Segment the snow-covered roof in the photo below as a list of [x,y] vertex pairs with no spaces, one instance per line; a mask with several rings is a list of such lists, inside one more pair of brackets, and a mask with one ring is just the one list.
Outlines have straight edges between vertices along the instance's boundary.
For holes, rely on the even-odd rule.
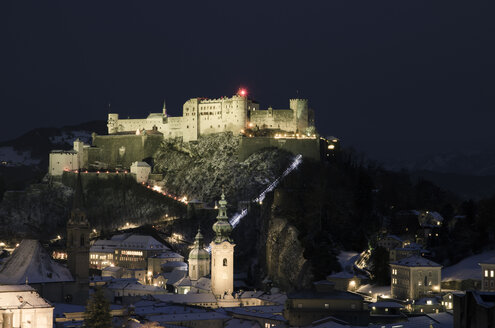
[[11,309],[15,308],[16,309],[22,306],[24,308],[51,308],[52,306],[39,295],[31,286],[27,285],[7,285],[5,286],[0,286],[0,310]]
[[171,251],[164,251],[164,252],[157,254],[151,257],[154,258],[163,258],[161,259],[168,258],[179,258],[183,259],[184,257],[181,255],[175,252]]
[[491,250],[482,253],[470,256],[464,259],[456,264],[442,269],[442,281],[459,281],[471,279],[476,280],[482,280],[482,274],[481,269],[478,263],[495,263],[495,250]]
[[118,248],[132,249],[149,250],[153,250],[160,249],[169,250],[169,248],[161,243],[151,236],[145,235],[137,235],[133,234],[129,236],[129,237],[122,241]]
[[173,322],[177,322],[181,323],[184,321],[189,321],[212,320],[226,320],[231,318],[231,317],[221,313],[213,311],[210,312],[192,313],[172,314],[164,315],[148,316],[147,319],[151,322],[168,323]]
[[414,305],[438,305],[438,299],[434,297],[424,297],[426,298],[421,298],[418,300],[414,301]]
[[311,290],[301,290],[303,291],[298,291],[287,294],[289,299],[339,299],[360,300],[364,299],[360,295],[344,291],[336,290],[331,291],[327,292],[318,292]]
[[391,262],[390,265],[394,265],[412,267],[441,267],[441,265],[425,258],[420,256],[413,256],[409,257],[393,262]]
[[267,306],[255,306],[233,307],[229,307],[223,308],[227,313],[231,313],[235,314],[261,318],[286,322],[286,319],[281,315],[284,309],[284,305],[271,305]]
[[188,268],[188,264],[184,262],[180,261],[168,261],[170,262],[163,263],[161,266],[162,268],[167,269],[180,270],[187,270]]
[[379,302],[371,303],[370,302],[369,307],[382,308],[403,308],[405,307],[401,304],[396,302],[386,301],[377,301]]
[[151,166],[147,163],[142,161],[138,161],[133,163],[132,162],[131,167],[145,167],[149,168]]
[[69,281],[73,281],[73,278],[69,270],[64,266],[54,261],[48,253],[37,240],[24,239],[18,246],[0,269],[0,284],[24,284],[26,280],[30,283],[43,283]]
[[187,271],[183,270],[173,270],[173,271],[165,273],[162,274],[163,277],[167,279],[167,284],[172,285],[187,275]]
[[211,279],[204,277],[202,277],[196,281],[192,281],[192,284],[195,288],[203,290],[211,290]]
[[393,239],[402,243],[403,241],[403,239],[395,235],[391,234],[390,234],[386,236],[385,235],[384,239],[387,238]]
[[171,294],[157,295],[153,295],[154,298],[163,302],[169,302],[182,304],[205,303],[216,303],[216,297],[211,293],[190,293],[186,294]]
[[185,286],[192,286],[192,284],[191,279],[187,276],[186,276],[181,279],[173,284],[173,285],[177,287],[180,286],[184,287]]

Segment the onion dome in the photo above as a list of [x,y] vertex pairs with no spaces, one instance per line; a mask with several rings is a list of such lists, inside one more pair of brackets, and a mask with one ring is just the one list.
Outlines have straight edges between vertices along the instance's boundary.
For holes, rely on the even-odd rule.
[[203,236],[198,228],[198,232],[195,238],[194,244],[193,248],[189,254],[189,260],[192,259],[209,259],[210,256],[208,252],[204,249],[203,240]]
[[227,206],[226,208],[227,203],[224,193],[222,193],[221,199],[219,202],[219,212],[217,218],[217,222],[213,226],[213,230],[216,235],[213,241],[216,243],[221,243],[224,241],[232,242],[230,235],[233,228],[232,227],[228,220],[227,213]]

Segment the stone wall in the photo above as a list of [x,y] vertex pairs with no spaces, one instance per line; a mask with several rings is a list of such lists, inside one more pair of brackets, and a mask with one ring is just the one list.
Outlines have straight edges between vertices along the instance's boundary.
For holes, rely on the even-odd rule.
[[238,155],[239,161],[243,161],[252,154],[264,148],[278,148],[283,149],[294,154],[301,154],[303,157],[315,160],[320,160],[320,138],[310,139],[285,139],[281,138],[279,139],[267,137],[257,137],[253,138],[243,137],[241,140]]
[[117,167],[129,168],[134,161],[142,161],[153,156],[163,140],[163,135],[159,134],[154,135],[106,135],[104,136],[94,135],[92,144],[96,149],[89,150],[88,157],[89,164],[96,162],[96,161],[106,163],[110,169]]

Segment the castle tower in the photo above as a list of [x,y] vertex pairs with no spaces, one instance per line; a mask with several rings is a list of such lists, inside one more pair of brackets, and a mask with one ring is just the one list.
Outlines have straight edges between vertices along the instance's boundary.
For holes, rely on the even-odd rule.
[[188,263],[189,261],[189,278],[192,280],[196,280],[209,274],[210,272],[210,255],[204,248],[203,240],[203,236],[201,233],[199,228],[196,236],[193,248],[189,254]]
[[163,111],[163,116],[164,118],[168,117],[166,107],[166,102],[164,99],[162,111]]
[[81,177],[78,173],[77,178],[73,206],[69,220],[67,224],[67,249],[68,267],[73,277],[77,281],[84,282],[88,280],[89,274],[89,252],[90,246],[89,241],[90,227],[84,209],[83,191],[82,188]]
[[118,128],[119,114],[113,113],[109,113],[108,116],[107,126],[108,130],[108,134],[114,134],[118,132]]
[[214,240],[210,243],[211,249],[212,266],[211,271],[211,283],[212,293],[218,298],[222,298],[226,295],[230,296],[233,291],[233,259],[235,245],[230,236],[232,229],[232,227],[228,220],[227,213],[226,202],[224,193],[222,193],[221,199],[219,202],[219,212],[217,218],[217,222],[213,225],[213,229],[216,234]]
[[290,103],[289,107],[294,113],[294,117],[297,131],[300,133],[305,133],[305,131],[309,126],[308,103],[308,99],[290,99]]

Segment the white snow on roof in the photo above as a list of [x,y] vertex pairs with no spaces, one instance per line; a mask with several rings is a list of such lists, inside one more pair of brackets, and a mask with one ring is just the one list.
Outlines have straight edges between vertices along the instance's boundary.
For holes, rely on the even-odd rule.
[[73,281],[73,278],[66,267],[54,261],[47,252],[37,240],[24,239],[0,269],[0,284],[24,284],[27,278],[29,283],[43,283],[52,282]]
[[371,295],[375,294],[380,295],[386,295],[384,296],[390,295],[391,291],[391,290],[390,286],[381,286],[369,284],[365,284],[367,285],[362,285],[358,288],[357,292],[366,294]]
[[132,163],[131,167],[148,167],[149,169],[150,165],[148,163],[140,161],[139,161]]
[[134,249],[153,250],[160,249],[169,250],[169,248],[164,245],[151,236],[143,235],[134,235],[134,234],[122,241],[118,248]]
[[495,250],[490,250],[492,251],[487,251],[480,254],[473,255],[464,259],[458,263],[449,267],[443,268],[442,273],[442,281],[467,280],[467,279],[480,280],[482,279],[482,275],[481,268],[478,263],[492,262],[495,263]]
[[15,308],[23,307],[24,308],[51,308],[52,306],[41,297],[32,287],[27,285],[19,286],[14,286],[1,286],[0,291],[0,310],[10,309]]
[[148,315],[147,319],[152,322],[157,322],[161,323],[174,322],[193,321],[204,320],[226,320],[231,318],[231,317],[221,313],[210,311],[212,312],[194,313],[172,314],[165,315],[149,316]]
[[408,257],[394,262],[389,263],[392,265],[397,265],[411,267],[440,267],[441,265],[425,258],[424,257],[415,255],[415,256]]
[[216,297],[211,293],[201,293],[193,294],[190,293],[186,294],[171,294],[157,295],[153,295],[153,298],[163,302],[170,302],[184,304],[184,303],[188,304],[201,303],[216,303]]

